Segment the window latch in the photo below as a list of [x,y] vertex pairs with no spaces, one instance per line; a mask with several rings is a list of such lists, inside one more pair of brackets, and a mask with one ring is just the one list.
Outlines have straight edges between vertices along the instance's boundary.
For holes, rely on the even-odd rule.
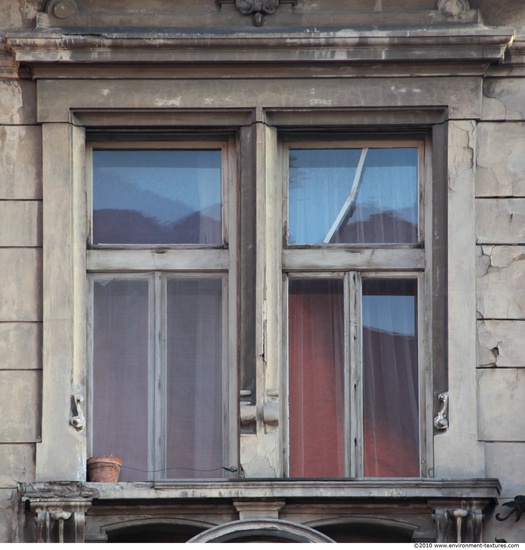
[[81,406],[84,400],[81,395],[71,395],[71,412],[70,425],[74,427],[79,432],[83,430],[85,426],[86,420],[83,412]]

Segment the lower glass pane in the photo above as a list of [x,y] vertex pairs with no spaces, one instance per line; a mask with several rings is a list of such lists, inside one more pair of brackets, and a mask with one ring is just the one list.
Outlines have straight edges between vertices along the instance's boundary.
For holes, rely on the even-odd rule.
[[222,477],[224,473],[223,447],[224,443],[223,431],[222,336],[222,278],[201,278],[197,279],[175,278],[167,281],[167,341],[166,474],[166,478],[199,478]]
[[289,477],[341,477],[345,475],[344,430],[344,322],[343,281],[339,279],[292,279],[289,283],[289,441],[290,448],[289,465]]
[[148,281],[117,279],[95,280],[94,285],[94,312],[93,329],[94,333],[93,360],[93,401],[92,414],[93,444],[92,452],[94,456],[107,455],[117,456],[123,460],[120,481],[137,481],[151,479],[148,474],[148,382]]
[[417,316],[417,281],[413,279],[364,279],[362,286],[362,314],[364,409],[364,476],[369,477],[420,477],[419,432]]

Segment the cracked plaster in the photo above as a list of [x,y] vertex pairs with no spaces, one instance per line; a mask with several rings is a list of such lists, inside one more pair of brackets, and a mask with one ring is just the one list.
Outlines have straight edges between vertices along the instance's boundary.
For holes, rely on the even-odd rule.
[[478,125],[478,143],[476,191],[478,197],[487,196],[493,197],[498,196],[508,197],[512,196],[516,197],[525,196],[525,142],[523,138],[525,134],[525,123],[521,122],[514,123],[482,123]]
[[525,277],[525,246],[482,246],[481,254],[478,258],[478,279],[477,283],[478,297],[478,310],[480,318],[491,319],[525,319],[525,288],[523,284]]
[[487,121],[494,120],[523,121],[525,118],[525,80],[517,78],[493,79],[489,78],[484,81],[484,93],[482,101],[482,119]]
[[525,243],[525,200],[521,198],[513,199],[506,199],[477,199],[476,206],[477,230],[477,240],[479,244],[486,243],[503,244],[508,245]]
[[493,320],[478,321],[478,365],[486,367],[521,367],[525,366],[525,349],[523,345],[525,341],[525,322],[521,321]]

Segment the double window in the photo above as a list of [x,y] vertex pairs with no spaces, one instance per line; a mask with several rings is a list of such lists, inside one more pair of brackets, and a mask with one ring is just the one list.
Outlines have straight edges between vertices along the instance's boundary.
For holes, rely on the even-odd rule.
[[[257,300],[253,300],[253,322],[268,315],[281,318],[279,336],[264,345],[283,348],[280,364],[268,364],[280,381],[280,430],[283,455],[282,473],[289,477],[418,477],[425,474],[427,377],[428,338],[424,312],[428,297],[426,234],[429,230],[428,183],[428,145],[425,140],[371,141],[329,136],[323,140],[278,135],[278,153],[272,174],[279,174],[265,182],[270,199],[257,203],[268,220],[278,220],[280,241],[265,240],[240,238],[240,205],[246,196],[257,196],[256,183],[247,176],[239,177],[238,160],[244,153],[235,136],[214,142],[198,140],[113,143],[93,143],[89,149],[91,185],[89,275],[92,308],[90,327],[90,368],[91,454],[118,454],[124,459],[123,480],[217,477],[228,475],[224,467],[238,464],[239,382],[248,376],[242,370],[256,359],[241,355],[255,346],[242,344],[239,336],[256,332],[238,331],[240,311],[238,297],[242,284],[239,267],[245,254],[264,255],[264,246],[273,248],[283,283],[281,289],[270,289],[278,298],[274,311],[257,311]],[[264,429],[258,420],[254,429]]]

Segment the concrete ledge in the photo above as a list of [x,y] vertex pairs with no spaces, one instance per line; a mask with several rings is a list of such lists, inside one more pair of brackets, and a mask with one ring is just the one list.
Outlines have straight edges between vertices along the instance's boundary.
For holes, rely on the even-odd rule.
[[20,491],[24,499],[53,497],[64,498],[83,496],[100,500],[157,499],[195,499],[206,498],[210,499],[267,498],[303,498],[320,500],[348,498],[365,499],[426,499],[431,498],[454,499],[497,499],[501,488],[498,479],[431,480],[393,479],[361,480],[274,480],[260,479],[262,480],[214,481],[167,481],[132,483],[104,483],[60,482],[21,484]]

